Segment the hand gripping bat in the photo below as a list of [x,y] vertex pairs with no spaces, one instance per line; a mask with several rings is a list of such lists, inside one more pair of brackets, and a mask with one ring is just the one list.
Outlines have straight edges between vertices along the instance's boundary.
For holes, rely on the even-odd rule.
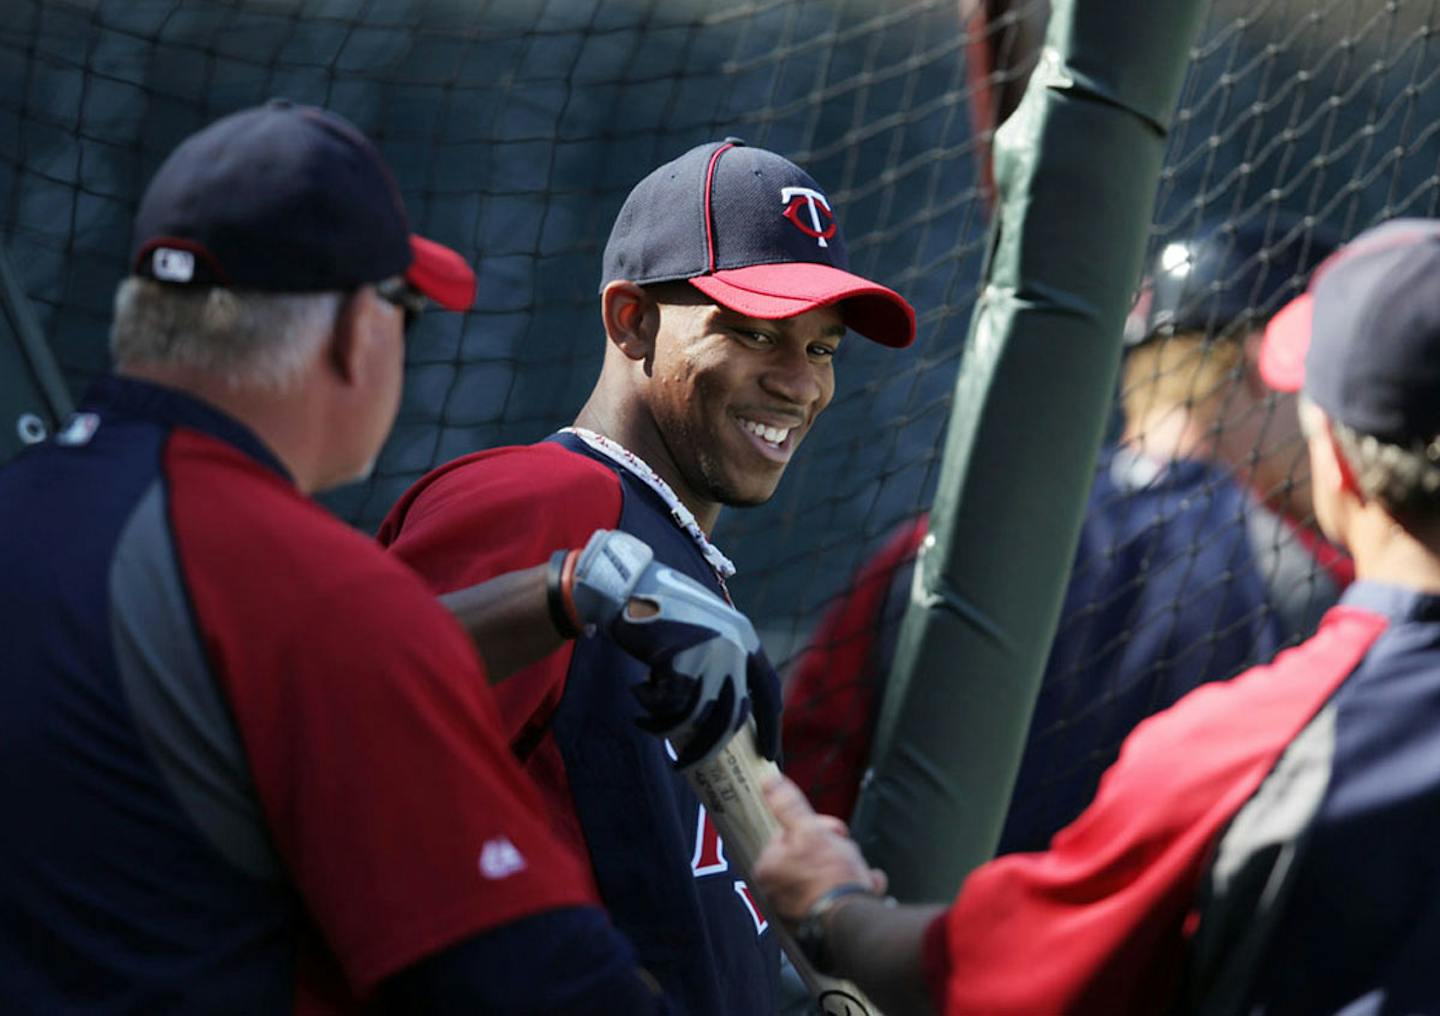
[[779,826],[766,805],[761,792],[762,782],[778,768],[757,751],[752,725],[747,723],[711,758],[687,769],[685,774],[723,840],[727,857],[745,877],[758,906],[770,919],[770,927],[800,975],[817,1000],[824,1016],[880,1016],[879,1011],[854,984],[818,973],[802,953],[794,939],[782,925],[750,875],[761,850]]

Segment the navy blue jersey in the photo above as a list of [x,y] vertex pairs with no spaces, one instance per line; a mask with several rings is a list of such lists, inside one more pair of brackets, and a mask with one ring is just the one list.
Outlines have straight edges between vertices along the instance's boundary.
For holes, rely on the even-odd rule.
[[[1271,655],[1302,632],[1290,628],[1277,606],[1268,577],[1275,569],[1260,556],[1279,540],[1278,533],[1265,540],[1248,522],[1260,506],[1224,470],[1198,459],[1156,463],[1119,447],[1102,457],[1087,507],[1075,559],[998,851],[1042,850],[1056,831],[1075,818],[1093,796],[1100,774],[1112,762],[1124,737],[1142,719],[1167,707],[1204,682],[1226,678]],[[1334,596],[1318,595],[1298,624],[1313,627]]]
[[242,425],[194,398],[137,380],[104,380],[65,430],[0,471],[0,804],[9,818],[0,825],[0,1010],[10,1012],[279,1014],[297,1010],[356,1011],[380,982],[452,943],[557,909],[604,929],[581,863],[547,833],[538,798],[513,761],[470,642],[413,574],[300,494],[274,456]]
[[[1089,499],[1058,628],[1040,689],[999,849],[1000,853],[1044,849],[1053,834],[1078,815],[1093,796],[1098,780],[1132,727],[1204,682],[1227,678],[1309,634],[1339,592],[1339,584],[1290,524],[1263,507],[1224,470],[1196,459],[1159,463],[1121,447],[1103,452]],[[787,695],[785,738],[788,771],[824,809],[845,817],[853,806],[913,573],[913,559],[926,531],[923,518],[899,533],[863,572],[850,596],[825,620],[812,648],[798,662]]]
[[925,969],[941,1013],[1202,1014],[1440,1013],[1440,982],[1432,968],[1440,943],[1440,872],[1432,860],[1434,828],[1440,809],[1440,597],[1362,582],[1350,587],[1310,640],[1227,682],[1209,682],[1135,728],[1082,816],[1055,835],[1048,850],[1004,855],[971,872],[952,906],[926,934]]
[[[495,687],[516,750],[546,794],[557,831],[587,851],[601,900],[680,1011],[697,1016],[774,1013],[779,966],[778,945],[684,776],[672,770],[666,744],[634,726],[641,709],[627,689],[644,678],[646,668],[603,634],[589,635]],[[567,432],[539,445],[483,451],[450,463],[422,479],[394,508],[380,531],[380,539],[442,592],[546,560],[557,548],[581,546],[597,528],[619,528],[652,546],[657,559],[722,596],[726,593],[713,567],[661,496],[629,469]]]
[[1366,1014],[1440,1012],[1440,868],[1434,847],[1440,840],[1440,596],[1361,581],[1346,591],[1341,604],[1385,618],[1386,626],[1361,662],[1289,747],[1265,782],[1233,820],[1217,845],[1198,907],[1199,927],[1192,949],[1188,1007],[1199,1013],[1303,1014],[1323,1012]]

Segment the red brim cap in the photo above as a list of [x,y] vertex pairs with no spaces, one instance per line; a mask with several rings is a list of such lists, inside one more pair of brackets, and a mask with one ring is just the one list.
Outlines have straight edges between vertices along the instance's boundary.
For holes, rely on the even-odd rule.
[[1284,392],[1298,392],[1304,383],[1306,357],[1311,337],[1314,308],[1313,296],[1307,292],[1297,297],[1275,314],[1266,326],[1259,355],[1258,367],[1262,380],[1272,389]]
[[914,310],[904,298],[888,288],[828,265],[805,262],[792,262],[728,269],[691,278],[690,283],[717,303],[745,315],[766,320],[784,319],[844,301],[841,310],[846,326],[876,342],[896,348],[908,347],[915,338],[916,323]]
[[476,293],[476,277],[474,271],[461,255],[452,249],[412,233],[409,238],[413,256],[412,262],[405,275],[406,280],[418,290],[446,309],[460,311],[467,310],[473,305]]

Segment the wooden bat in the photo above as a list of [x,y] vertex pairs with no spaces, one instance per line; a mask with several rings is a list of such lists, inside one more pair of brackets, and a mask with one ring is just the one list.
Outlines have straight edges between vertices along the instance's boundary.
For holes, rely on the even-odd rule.
[[727,859],[737,866],[746,879],[757,905],[770,921],[770,928],[826,1016],[880,1016],[879,1011],[854,984],[816,972],[782,924],[752,877],[754,863],[779,824],[762,799],[761,786],[767,775],[778,771],[774,763],[762,757],[756,748],[752,724],[747,723],[711,760],[692,767],[686,775],[723,840]]

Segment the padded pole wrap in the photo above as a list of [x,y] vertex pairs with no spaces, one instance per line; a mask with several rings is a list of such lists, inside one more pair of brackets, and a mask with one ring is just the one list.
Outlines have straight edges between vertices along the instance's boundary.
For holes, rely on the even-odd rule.
[[951,899],[967,873],[994,854],[1061,605],[1115,383],[1124,318],[1140,275],[1168,129],[1202,11],[1201,0],[1059,0],[1054,6],[1044,49],[1019,108],[997,131],[993,148],[998,201],[984,283],[959,371],[939,485],[876,734],[872,776],[862,791],[852,826],[870,862],[889,872],[892,892],[907,902]]

